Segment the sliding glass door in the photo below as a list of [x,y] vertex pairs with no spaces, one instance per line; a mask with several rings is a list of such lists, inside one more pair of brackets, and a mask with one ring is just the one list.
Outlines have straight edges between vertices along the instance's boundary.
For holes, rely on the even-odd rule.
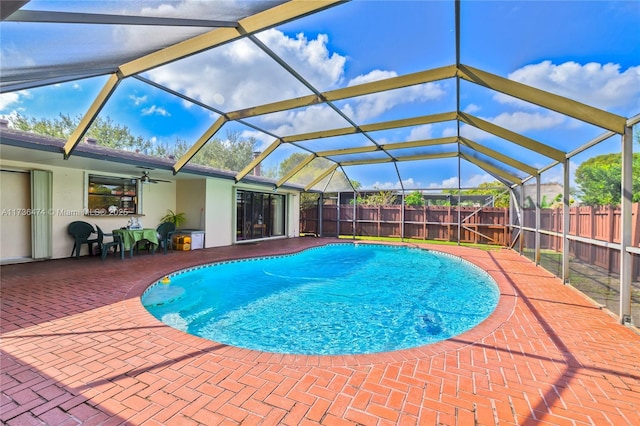
[[285,235],[285,216],[286,210],[285,199],[285,195],[264,193],[244,190],[237,190],[236,197],[237,216],[236,231],[236,241],[274,237]]

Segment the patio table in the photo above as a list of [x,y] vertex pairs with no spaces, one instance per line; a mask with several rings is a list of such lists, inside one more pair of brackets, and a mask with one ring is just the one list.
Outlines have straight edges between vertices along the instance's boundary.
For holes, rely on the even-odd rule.
[[124,246],[124,250],[128,250],[131,257],[133,253],[133,249],[139,241],[148,241],[152,246],[151,248],[154,255],[159,243],[157,233],[155,229],[144,228],[146,229],[139,229],[135,230],[131,229],[117,229],[112,231],[114,235],[118,235],[122,241]]

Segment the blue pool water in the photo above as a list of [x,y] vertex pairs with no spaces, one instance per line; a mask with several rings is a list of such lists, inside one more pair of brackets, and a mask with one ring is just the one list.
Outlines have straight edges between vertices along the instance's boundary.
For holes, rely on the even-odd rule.
[[278,353],[327,355],[375,353],[410,348],[450,338],[474,327],[492,313],[499,299],[499,288],[486,272],[456,257],[419,249],[375,244],[335,244],[307,250],[295,255],[219,263],[179,273],[171,277],[170,285],[157,283],[142,295],[142,304],[157,318],[168,325],[192,334],[218,342],[245,348]]

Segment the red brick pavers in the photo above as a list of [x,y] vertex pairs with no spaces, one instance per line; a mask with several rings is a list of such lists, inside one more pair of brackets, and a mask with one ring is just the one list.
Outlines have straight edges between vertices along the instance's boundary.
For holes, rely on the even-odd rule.
[[42,424],[259,425],[640,425],[640,336],[618,322],[578,293],[516,253],[505,249],[489,251],[436,245],[431,248],[456,254],[487,269],[499,284],[502,296],[495,313],[473,330],[444,342],[409,350],[371,355],[347,356],[300,356],[271,354],[231,347],[191,336],[165,326],[147,313],[138,298],[149,284],[178,269],[218,260],[291,252],[337,240],[300,238],[247,245],[154,255],[140,254],[131,259],[89,257],[1,266],[1,312],[2,358],[0,421],[9,425]]

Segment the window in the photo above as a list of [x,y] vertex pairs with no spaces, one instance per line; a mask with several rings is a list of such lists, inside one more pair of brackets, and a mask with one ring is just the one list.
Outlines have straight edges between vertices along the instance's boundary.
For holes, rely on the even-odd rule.
[[285,195],[238,190],[236,194],[237,212],[236,239],[237,241],[281,236],[285,235],[285,216],[286,212]]
[[138,180],[133,178],[123,178],[93,175],[89,175],[88,179],[87,215],[126,215],[138,213]]

